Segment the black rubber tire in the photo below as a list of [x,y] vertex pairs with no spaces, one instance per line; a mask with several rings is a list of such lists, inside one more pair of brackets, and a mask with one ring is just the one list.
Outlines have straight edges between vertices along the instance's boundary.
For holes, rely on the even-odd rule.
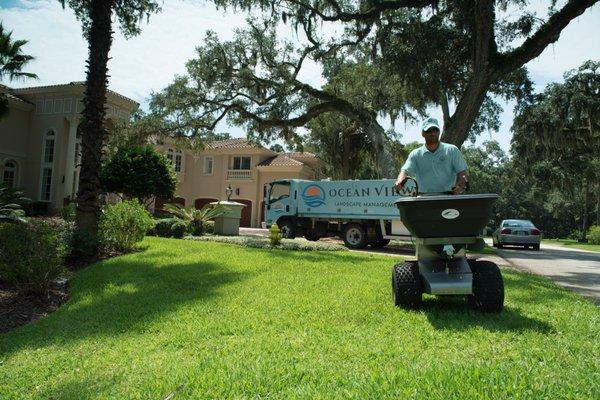
[[502,249],[504,247],[499,241],[497,244],[497,248],[500,249]]
[[369,245],[374,248],[382,248],[386,246],[390,243],[390,240],[388,239],[381,239],[374,242],[371,242]]
[[[366,247],[368,243],[367,238],[367,233],[363,226],[357,223],[348,223],[344,228],[342,235],[346,247],[353,249],[362,249]],[[359,233],[359,236],[350,238],[350,235]]]
[[296,230],[295,226],[291,220],[289,219],[282,219],[277,222],[277,224],[280,229],[282,237],[285,238],[290,239],[294,239],[296,236]]
[[417,308],[421,305],[422,301],[423,288],[422,279],[419,272],[418,263],[416,262],[404,262],[395,265],[392,270],[392,293],[394,304],[399,307],[406,308]]
[[504,296],[504,287],[502,275],[498,266],[493,262],[481,260],[469,260],[468,262],[472,272],[473,278],[473,293],[468,296],[468,302],[473,308],[483,312],[498,313],[503,310]]
[[539,251],[540,249],[540,244],[534,244],[533,247],[534,250]]
[[320,238],[320,236],[314,232],[313,231],[309,231],[304,234],[304,238],[309,241],[318,241]]

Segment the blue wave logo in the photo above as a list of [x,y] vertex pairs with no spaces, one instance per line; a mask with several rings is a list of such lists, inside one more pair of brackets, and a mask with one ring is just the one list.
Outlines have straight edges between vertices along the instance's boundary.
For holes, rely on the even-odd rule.
[[313,207],[318,207],[325,204],[325,195],[324,191],[320,186],[316,185],[308,185],[304,190],[302,194],[302,199],[308,206]]

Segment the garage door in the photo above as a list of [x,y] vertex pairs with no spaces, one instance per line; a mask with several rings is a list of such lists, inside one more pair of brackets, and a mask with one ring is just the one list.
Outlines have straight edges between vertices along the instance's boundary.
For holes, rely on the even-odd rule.
[[218,201],[217,199],[207,198],[199,198],[194,201],[194,207],[199,210],[201,209],[207,204]]
[[234,199],[231,200],[239,203],[246,204],[246,208],[245,206],[242,210],[242,212],[240,224],[241,227],[250,227],[251,225],[252,207],[252,201],[248,200]]
[[162,211],[165,204],[170,203],[180,204],[184,206],[185,206],[185,199],[180,197],[176,197],[178,198],[169,199],[161,198],[156,198],[155,203],[155,211]]

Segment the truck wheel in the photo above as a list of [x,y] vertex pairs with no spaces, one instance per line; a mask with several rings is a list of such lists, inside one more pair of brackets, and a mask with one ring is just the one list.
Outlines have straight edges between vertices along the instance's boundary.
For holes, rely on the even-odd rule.
[[296,238],[295,237],[295,227],[292,221],[288,219],[285,219],[278,221],[277,225],[279,226],[281,234],[283,238],[292,239]]
[[365,230],[360,224],[354,223],[350,223],[345,226],[343,233],[343,239],[345,244],[348,248],[357,249],[361,249],[367,246],[367,235]]
[[388,239],[380,239],[378,240],[370,243],[370,246],[374,248],[382,248],[386,246],[390,243],[390,240]]
[[499,268],[495,263],[488,261],[468,260],[472,273],[473,280],[472,287],[472,294],[468,296],[468,301],[471,306],[476,309],[485,312],[498,313],[502,311],[504,299],[504,290],[503,279]]
[[416,262],[403,262],[395,265],[392,270],[392,290],[393,300],[395,305],[404,308],[415,308],[421,305],[423,289],[422,286],[422,279],[419,272],[418,263]]
[[304,238],[309,241],[318,241],[320,238],[320,236],[316,233],[312,231],[309,231],[304,234]]

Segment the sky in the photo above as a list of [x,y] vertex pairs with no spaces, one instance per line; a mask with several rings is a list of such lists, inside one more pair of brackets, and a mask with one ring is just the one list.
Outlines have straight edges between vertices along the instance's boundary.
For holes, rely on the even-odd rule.
[[[232,38],[235,29],[245,26],[245,13],[218,10],[209,2],[197,0],[165,0],[162,6],[162,12],[151,16],[148,22],[142,23],[142,34],[127,41],[116,28],[109,64],[109,88],[135,100],[145,109],[150,94],[167,86],[175,76],[185,74],[185,62],[194,57],[196,46],[202,45],[206,30],[215,31],[223,41]],[[13,31],[13,38],[29,40],[23,51],[37,58],[25,69],[38,75],[38,80],[8,82],[10,87],[21,87],[58,84],[85,80],[86,43],[82,37],[80,25],[71,10],[62,8],[58,0],[0,0],[0,17],[5,29]],[[527,64],[537,91],[542,91],[549,82],[561,82],[564,73],[579,66],[588,59],[600,60],[600,6],[596,5],[567,26],[557,43],[548,47],[540,56]],[[502,126],[498,132],[483,133],[478,142],[489,139],[497,140],[505,151],[509,149],[511,136],[510,128],[513,120],[513,104],[504,104],[505,110],[501,117]],[[421,140],[419,125],[407,125],[398,121],[394,129],[402,135],[402,142]],[[304,81],[318,86],[323,83],[318,67],[310,63],[300,76]],[[236,127],[221,126],[221,130],[229,131],[234,137],[244,136],[243,130]],[[536,9],[544,10],[550,2],[536,0],[531,3]],[[441,119],[441,109],[431,109],[431,115]],[[382,120],[385,128],[389,127],[389,123]]]

